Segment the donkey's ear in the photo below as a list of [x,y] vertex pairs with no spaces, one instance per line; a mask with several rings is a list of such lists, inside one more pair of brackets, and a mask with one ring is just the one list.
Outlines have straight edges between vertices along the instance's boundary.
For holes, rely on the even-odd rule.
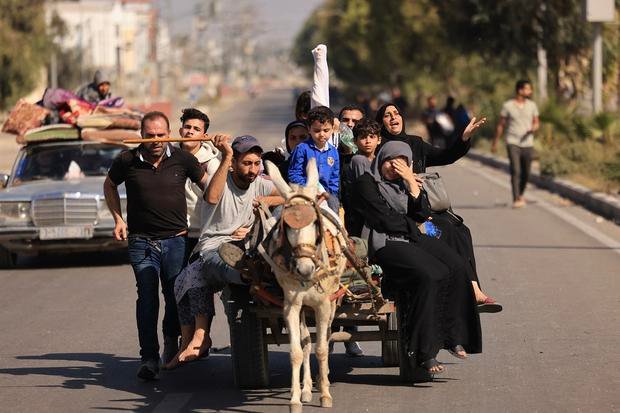
[[286,182],[281,175],[279,170],[270,160],[265,162],[266,169],[274,184],[279,192],[284,198],[288,198],[293,192],[289,185]]
[[317,188],[319,180],[319,176],[317,166],[316,158],[310,158],[307,164],[306,171],[307,176],[307,180],[306,187],[309,188]]

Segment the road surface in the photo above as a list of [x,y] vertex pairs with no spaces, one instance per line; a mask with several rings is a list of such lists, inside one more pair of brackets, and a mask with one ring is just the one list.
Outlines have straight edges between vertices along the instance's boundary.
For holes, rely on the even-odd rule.
[[[379,343],[364,343],[365,357],[352,359],[345,356],[339,343],[330,361],[334,412],[408,412],[415,411],[492,412],[620,411],[620,357],[616,356],[620,343],[620,228],[554,196],[531,188],[527,194],[531,204],[523,210],[511,210],[507,175],[465,159],[452,166],[439,169],[447,182],[455,209],[469,224],[475,243],[482,288],[504,304],[503,313],[483,316],[484,353],[461,362],[443,351],[438,358],[447,364],[447,372],[434,382],[413,387],[399,382],[396,368],[382,368]],[[230,357],[226,349],[175,371],[163,373],[158,383],[142,383],[134,377],[139,362],[134,314],[135,290],[132,272],[122,254],[85,254],[21,259],[17,269],[0,271],[0,330],[0,411],[13,412],[51,411],[56,412],[112,411],[287,412],[290,374],[287,347],[270,346],[271,389],[240,391],[233,386]],[[234,134],[251,133],[271,147],[281,139],[284,127],[292,116],[290,91],[274,91],[212,114],[212,131],[226,131]],[[229,342],[226,322],[220,303],[214,327],[214,346],[225,347]],[[312,403],[304,408],[306,412],[320,412],[317,392]]]

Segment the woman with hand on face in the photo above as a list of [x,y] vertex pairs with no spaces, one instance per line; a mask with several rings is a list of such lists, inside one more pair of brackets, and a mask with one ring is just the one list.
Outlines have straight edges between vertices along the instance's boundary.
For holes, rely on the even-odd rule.
[[[471,145],[471,138],[476,130],[486,122],[486,117],[478,120],[474,117],[464,130],[460,139],[456,139],[450,147],[444,148],[437,148],[425,142],[421,137],[405,134],[405,123],[400,109],[394,103],[387,103],[378,110],[376,120],[382,125],[381,136],[383,144],[393,141],[406,143],[411,148],[413,159],[412,168],[414,173],[425,173],[427,167],[447,165],[455,162],[467,153]],[[432,212],[432,222],[442,231],[441,239],[466,260],[470,268],[471,280],[478,306],[479,312],[499,312],[503,307],[492,298],[483,293],[480,287],[477,272],[472,238],[469,228],[463,223],[463,219],[450,210],[443,212]]]
[[419,223],[426,221],[431,213],[427,198],[421,188],[421,181],[411,169],[412,154],[409,146],[402,142],[388,142],[382,146],[372,163],[370,170],[359,177],[355,184],[353,205],[364,218],[371,260],[381,266],[385,274],[382,283],[382,289],[399,292],[398,303],[403,315],[403,332],[405,344],[412,365],[424,368],[431,374],[441,373],[445,368],[435,358],[440,349],[447,349],[458,358],[466,358],[468,353],[481,353],[481,328],[474,295],[467,271],[468,267],[464,260],[443,242],[420,232]]

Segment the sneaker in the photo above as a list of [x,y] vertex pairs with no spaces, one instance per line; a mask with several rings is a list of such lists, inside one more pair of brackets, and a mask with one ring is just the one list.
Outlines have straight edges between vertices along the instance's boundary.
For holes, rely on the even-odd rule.
[[137,372],[137,376],[141,379],[147,381],[155,380],[159,379],[159,362],[155,360],[146,360],[141,363],[139,368]]
[[168,364],[175,356],[179,350],[179,341],[178,337],[173,337],[164,337],[164,344],[163,351],[161,357],[161,361],[163,365]]
[[363,351],[361,347],[358,342],[354,341],[350,341],[352,342],[345,342],[344,344],[346,352],[347,355],[351,357],[359,357],[364,355]]

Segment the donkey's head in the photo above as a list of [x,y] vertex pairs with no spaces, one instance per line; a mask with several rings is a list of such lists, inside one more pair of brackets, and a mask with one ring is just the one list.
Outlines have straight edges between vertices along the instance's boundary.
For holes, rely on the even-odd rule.
[[321,258],[318,247],[321,243],[322,230],[320,213],[317,204],[317,197],[319,177],[315,159],[311,157],[306,168],[307,178],[306,186],[302,187],[297,185],[289,186],[282,177],[277,167],[270,162],[266,161],[266,168],[280,194],[286,199],[280,219],[280,240],[288,245],[291,249],[283,248],[283,253],[291,255],[283,257],[289,262],[289,269],[305,280],[309,281],[320,263]]

